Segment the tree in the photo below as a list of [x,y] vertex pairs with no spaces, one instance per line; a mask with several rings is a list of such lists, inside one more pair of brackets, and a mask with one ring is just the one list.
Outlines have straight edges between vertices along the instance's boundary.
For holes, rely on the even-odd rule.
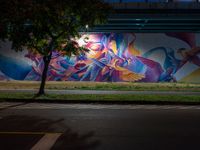
[[44,94],[44,90],[48,69],[52,54],[53,50],[61,51],[65,55],[71,56],[72,55],[79,55],[79,54],[87,51],[87,49],[79,46],[75,40],[79,35],[79,31],[83,31],[86,26],[92,27],[97,24],[101,24],[105,22],[108,14],[109,14],[111,7],[107,4],[99,0],[8,0],[6,1],[1,1],[0,4],[1,13],[0,18],[0,39],[3,40],[7,39],[12,42],[12,48],[17,51],[21,51],[25,47],[32,51],[35,51],[39,53],[43,56],[44,65],[39,92],[38,91],[38,96]]

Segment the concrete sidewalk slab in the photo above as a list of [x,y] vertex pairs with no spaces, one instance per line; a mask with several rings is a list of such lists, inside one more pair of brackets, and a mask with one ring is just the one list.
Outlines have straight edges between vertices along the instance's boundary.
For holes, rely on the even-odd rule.
[[[184,91],[125,91],[109,90],[111,91],[105,90],[106,91],[102,90],[51,90],[47,89],[44,91],[48,94],[101,94],[99,95],[108,94],[127,94],[144,95],[144,94],[147,95],[151,94],[156,95],[200,95],[200,92],[196,92],[188,91],[190,92]],[[0,93],[37,93],[38,90],[32,89],[2,89],[1,88]]]

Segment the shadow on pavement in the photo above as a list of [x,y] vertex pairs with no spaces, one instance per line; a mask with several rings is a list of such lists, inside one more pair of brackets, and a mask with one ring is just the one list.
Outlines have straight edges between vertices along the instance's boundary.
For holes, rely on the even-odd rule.
[[0,108],[0,111],[5,110],[11,108],[17,107],[18,106],[22,106],[28,104],[27,102],[23,102],[25,103],[21,103],[13,105],[12,105],[2,108]]
[[90,132],[84,135],[81,135],[81,136],[76,133],[69,130],[65,132],[57,141],[53,147],[52,150],[87,150],[91,149],[92,150],[99,146],[100,142],[96,140],[97,141],[92,140],[94,141],[89,140],[94,136],[94,132]]
[[20,116],[12,115],[14,116],[9,116],[1,118],[0,121],[0,145],[1,149],[7,150],[12,149],[28,150],[32,148],[46,133],[62,133],[55,143],[52,148],[54,150],[60,150],[64,149],[71,150],[88,150],[97,148],[100,144],[100,141],[93,139],[93,136],[96,134],[92,131],[84,134],[81,134],[75,131],[63,123],[63,119],[55,120],[46,119],[34,116]]

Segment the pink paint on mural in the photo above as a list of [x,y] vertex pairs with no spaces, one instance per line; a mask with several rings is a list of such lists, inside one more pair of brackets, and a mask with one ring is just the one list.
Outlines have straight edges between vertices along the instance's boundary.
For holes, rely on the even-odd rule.
[[[173,33],[167,34],[166,38],[171,40],[178,39],[188,44],[190,48],[179,47],[178,50],[171,47],[162,46],[158,46],[145,50],[137,47],[137,35],[133,33],[102,33],[98,34],[88,34],[82,35],[78,41],[79,45],[84,46],[91,50],[87,53],[70,57],[64,56],[55,50],[52,55],[52,59],[49,66],[48,76],[47,80],[66,81],[110,81],[114,82],[119,81],[144,82],[176,81],[177,72],[187,63],[200,67],[200,59],[198,55],[200,52],[200,48],[196,46],[195,34],[177,33]],[[4,69],[1,64],[5,62],[9,65],[12,66],[15,61],[10,62],[8,58],[2,55],[0,65],[1,74],[0,79],[4,79],[31,80],[40,80],[42,72],[44,66],[42,58],[40,55],[28,51],[25,57],[32,61],[32,65],[28,66],[24,66],[19,63],[17,68],[22,75],[17,78],[13,75],[10,68]],[[160,62],[151,58],[151,56],[161,51],[163,55],[163,63]],[[178,54],[179,58],[176,58]]]

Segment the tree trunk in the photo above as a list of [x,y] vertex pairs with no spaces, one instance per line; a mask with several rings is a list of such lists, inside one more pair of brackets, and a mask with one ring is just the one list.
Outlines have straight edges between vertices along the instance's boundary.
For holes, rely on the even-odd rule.
[[43,56],[44,65],[44,69],[43,69],[41,81],[40,88],[37,94],[37,96],[40,96],[45,94],[44,90],[45,86],[46,80],[48,69],[52,54],[52,51],[49,55],[45,56]]

